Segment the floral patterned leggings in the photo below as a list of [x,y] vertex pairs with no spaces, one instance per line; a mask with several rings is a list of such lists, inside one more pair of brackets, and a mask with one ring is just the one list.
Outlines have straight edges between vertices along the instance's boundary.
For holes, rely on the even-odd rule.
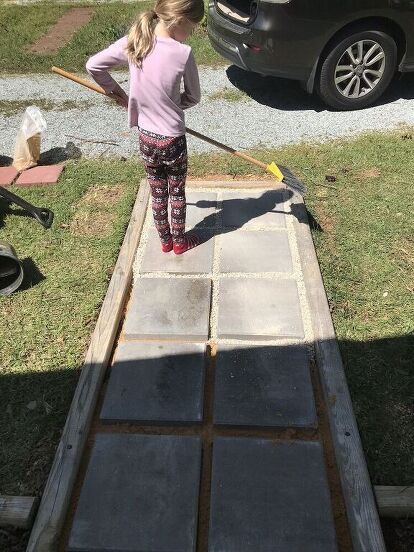
[[[143,158],[148,181],[151,188],[152,200],[152,209],[156,228],[163,243],[169,242],[172,238],[174,243],[178,244],[184,241],[186,210],[185,184],[187,172],[187,147],[185,135],[177,137],[170,137],[159,135],[140,128],[139,141],[141,154]],[[168,199],[170,199],[171,209],[171,228],[169,223],[168,212]]]

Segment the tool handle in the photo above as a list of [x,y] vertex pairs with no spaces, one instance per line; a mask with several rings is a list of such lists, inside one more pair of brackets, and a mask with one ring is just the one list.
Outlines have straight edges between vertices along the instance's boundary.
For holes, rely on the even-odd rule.
[[268,165],[244,153],[238,151],[226,145],[211,138],[191,129],[187,127],[186,129],[187,133],[204,141],[213,145],[238,157],[243,159],[264,169],[266,169]]
[[54,214],[51,210],[43,207],[37,207],[28,202],[10,191],[0,186],[0,196],[10,203],[13,203],[17,205],[33,216],[43,227],[47,229],[51,227],[53,222]]
[[106,96],[108,95],[105,90],[98,85],[80,77],[72,73],[66,71],[58,67],[53,66],[51,71],[84,86],[94,91]]
[[[250,156],[213,139],[187,127],[186,129],[187,133],[217,147],[261,168],[266,170],[267,166],[266,164]],[[52,72],[60,75],[99,93],[107,96],[106,92],[99,86],[85,79],[57,67],[52,67]]]

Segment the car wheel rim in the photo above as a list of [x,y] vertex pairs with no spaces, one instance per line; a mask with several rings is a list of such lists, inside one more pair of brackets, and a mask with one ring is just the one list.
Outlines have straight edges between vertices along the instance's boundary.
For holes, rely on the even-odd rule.
[[336,66],[335,73],[335,84],[337,89],[342,96],[352,99],[358,99],[371,93],[378,85],[382,79],[384,74],[386,59],[385,53],[382,47],[378,42],[370,40],[361,40],[348,47],[340,58]]

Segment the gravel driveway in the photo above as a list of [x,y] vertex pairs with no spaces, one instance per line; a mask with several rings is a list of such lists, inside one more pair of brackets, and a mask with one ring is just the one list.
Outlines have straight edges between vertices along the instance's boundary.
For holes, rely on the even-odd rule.
[[[200,71],[203,98],[200,105],[188,111],[187,125],[237,148],[272,147],[304,141],[321,141],[331,138],[356,134],[369,129],[382,129],[393,128],[400,124],[414,125],[414,74],[406,75],[402,80],[395,82],[387,96],[381,104],[363,111],[347,112],[329,112],[313,97],[306,94],[296,82],[249,74],[232,66],[219,69],[204,69]],[[15,113],[3,101],[30,101],[41,108],[49,126],[43,138],[42,150],[46,151],[52,148],[64,148],[69,141],[74,142],[84,156],[91,157],[101,155],[129,156],[137,151],[136,131],[127,129],[126,113],[108,100],[76,84],[54,75],[3,76],[0,91],[0,130],[2,138],[0,156],[12,156],[15,138],[24,108]],[[189,137],[189,148],[191,152],[213,151],[214,147]],[[114,141],[116,145],[98,144],[77,140],[73,136],[84,139]],[[127,74],[119,72],[116,77],[127,87]]]

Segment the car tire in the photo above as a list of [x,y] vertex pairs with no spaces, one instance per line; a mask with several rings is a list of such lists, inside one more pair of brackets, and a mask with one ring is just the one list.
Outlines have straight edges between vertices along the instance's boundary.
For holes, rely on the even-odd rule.
[[397,66],[397,47],[393,38],[385,32],[379,31],[365,30],[367,31],[354,32],[346,37],[342,36],[330,49],[322,61],[317,88],[318,94],[327,105],[337,110],[355,110],[365,108],[378,100],[388,87],[395,73]]

